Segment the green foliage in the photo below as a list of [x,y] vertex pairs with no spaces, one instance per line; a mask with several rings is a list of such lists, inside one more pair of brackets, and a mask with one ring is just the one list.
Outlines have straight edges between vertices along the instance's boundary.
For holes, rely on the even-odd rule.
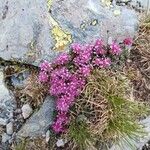
[[87,127],[86,123],[82,122],[78,122],[76,121],[72,123],[71,122],[69,129],[69,135],[72,140],[77,144],[80,149],[81,150],[87,149],[85,148],[87,147],[89,142],[91,139],[91,135],[88,130]]
[[114,139],[112,140],[116,141],[120,138],[125,140],[127,143],[131,143],[129,142],[130,140],[128,139],[135,139],[145,133],[142,128],[140,124],[138,124],[137,119],[141,117],[142,116],[147,114],[149,110],[144,104],[129,100],[129,97],[126,96],[130,89],[130,88],[128,84],[129,83],[126,77],[122,75],[117,73],[109,75],[109,72],[101,71],[96,70],[95,73],[96,77],[98,78],[98,82],[101,93],[108,101],[110,114],[109,118],[109,122],[107,128],[103,133],[103,138],[105,138],[105,140],[110,139]]
[[23,139],[20,143],[15,146],[15,150],[25,150],[26,148],[26,141],[24,140]]
[[[76,112],[78,112],[76,116],[79,114],[84,114],[88,110],[89,112],[87,117],[88,123],[85,121],[87,127],[89,132],[91,133],[91,137],[95,139],[96,138],[102,142],[102,143],[106,143],[112,141],[113,143],[119,141],[119,139],[123,140],[132,147],[131,141],[135,140],[141,136],[145,135],[142,126],[138,123],[138,119],[143,116],[147,115],[149,109],[142,103],[137,102],[132,100],[130,100],[131,90],[130,88],[131,86],[129,81],[125,74],[121,72],[115,72],[108,70],[104,70],[94,70],[92,74],[89,78],[86,86],[82,93],[80,100],[77,100],[76,108]],[[82,149],[85,148],[82,144],[86,141],[89,135],[85,132],[85,128],[83,126],[79,126],[73,123],[70,128],[70,132],[71,132],[70,136],[77,141],[78,144],[82,145]],[[91,113],[94,117],[94,122],[89,124],[89,120]],[[101,116],[96,112],[100,111],[101,107]],[[100,129],[104,123],[105,123],[104,129]],[[81,104],[85,104],[82,107]],[[101,132],[96,132],[98,130]],[[95,111],[95,113],[92,112]],[[95,125],[96,122],[96,127]]]
[[[140,114],[141,113],[146,113],[145,111],[145,107],[141,105],[136,104],[135,102],[131,102],[124,99],[120,97],[114,96],[110,96],[109,99],[111,107],[112,114],[112,118],[111,116],[110,119],[106,132],[105,130],[105,134],[110,134],[110,132],[112,136],[116,137],[115,141],[118,138],[124,138],[128,137],[133,139],[134,137],[135,139],[138,137],[144,133],[144,132],[141,127],[137,122],[136,120]],[[141,111],[142,110],[144,111]]]

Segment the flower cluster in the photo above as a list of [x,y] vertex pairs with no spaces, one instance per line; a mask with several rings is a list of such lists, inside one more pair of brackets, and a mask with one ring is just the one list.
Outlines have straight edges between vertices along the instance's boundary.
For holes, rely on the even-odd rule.
[[127,46],[131,46],[133,44],[133,40],[131,38],[128,38],[124,39],[123,43]]
[[[105,46],[104,42],[100,39],[99,39],[94,42],[94,43],[86,45],[83,45],[76,43],[71,46],[71,49],[70,53],[71,54],[63,53],[52,63],[45,61],[41,63],[40,67],[39,80],[43,83],[48,83],[49,87],[49,93],[56,98],[56,104],[57,114],[56,119],[53,125],[52,126],[53,130],[57,133],[64,132],[66,126],[69,122],[69,118],[68,114],[70,107],[72,107],[75,102],[76,98],[80,95],[82,90],[85,86],[87,77],[90,75],[91,70],[95,67],[102,68],[106,68],[110,66],[112,62],[111,57],[113,56],[120,57],[117,55],[121,55],[122,50],[121,46],[114,41],[112,44],[108,45]],[[132,44],[132,39],[128,38],[123,41],[124,46],[128,46]]]

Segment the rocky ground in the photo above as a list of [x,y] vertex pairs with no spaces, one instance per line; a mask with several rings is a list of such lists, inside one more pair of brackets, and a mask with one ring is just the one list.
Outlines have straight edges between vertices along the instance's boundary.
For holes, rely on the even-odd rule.
[[[113,1],[112,6],[108,6],[98,0],[76,0],[72,1],[66,0],[61,1],[57,0],[52,1],[51,7],[48,7],[45,0],[36,1],[38,0],[13,0],[4,0],[0,2],[0,150],[21,150],[26,147],[26,149],[33,149],[43,150],[54,149],[49,141],[52,134],[49,128],[53,121],[53,115],[55,108],[54,102],[52,97],[47,95],[42,95],[45,87],[41,87],[36,81],[36,77],[39,63],[44,59],[51,61],[62,51],[67,51],[67,47],[72,41],[77,42],[89,42],[100,36],[106,41],[116,37],[118,41],[128,36],[135,37],[137,34],[139,22],[138,17],[139,12],[143,12],[147,7],[148,1],[145,0],[140,2],[132,1],[117,1],[117,4]],[[140,76],[133,80],[134,86],[134,95],[142,100],[148,101],[149,97],[149,80],[150,72],[149,67],[150,59],[146,57],[150,54],[149,52],[141,53],[141,48],[139,44],[131,52],[131,62],[126,66],[132,69]],[[55,145],[59,147],[63,146],[66,143],[60,138]],[[150,149],[149,142],[141,149],[144,150]],[[144,145],[150,138],[143,141],[145,142],[140,147]],[[138,40],[135,44],[144,42]],[[21,141],[19,146],[16,146],[19,140]],[[141,35],[137,35],[141,40]],[[148,35],[146,41],[150,39]],[[27,140],[29,136],[32,140]]]

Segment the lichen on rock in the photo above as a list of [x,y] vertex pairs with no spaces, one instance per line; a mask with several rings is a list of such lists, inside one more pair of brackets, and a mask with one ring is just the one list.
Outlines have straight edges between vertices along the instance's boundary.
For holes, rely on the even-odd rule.
[[70,33],[69,35],[69,33],[62,30],[61,27],[57,26],[54,26],[51,31],[54,38],[56,42],[54,48],[54,50],[61,50],[59,51],[64,50],[65,47],[72,42],[72,37]]

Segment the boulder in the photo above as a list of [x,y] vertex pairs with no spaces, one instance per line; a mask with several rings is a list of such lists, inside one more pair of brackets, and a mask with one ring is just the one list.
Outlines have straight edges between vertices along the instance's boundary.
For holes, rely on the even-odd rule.
[[[72,42],[80,42],[82,43],[89,42],[99,37],[104,38],[107,42],[108,35],[119,40],[129,36],[133,37],[137,29],[138,23],[137,15],[134,11],[124,7],[113,6],[112,8],[105,7],[100,0],[63,0],[53,0],[49,11],[48,12],[47,1],[45,0],[4,0],[0,2],[0,57],[6,60],[15,60],[31,64],[38,65],[41,61],[45,59],[51,61],[55,59],[60,52],[56,50],[67,51],[67,46]],[[117,15],[118,10],[121,12],[120,15]],[[59,47],[60,49],[55,49],[55,47]]]
[[18,139],[20,137],[36,137],[40,136],[45,135],[47,131],[50,127],[51,124],[52,126],[53,120],[54,105],[54,101],[53,98],[48,96],[45,100],[42,106],[39,111],[34,113],[26,122],[17,134]]

